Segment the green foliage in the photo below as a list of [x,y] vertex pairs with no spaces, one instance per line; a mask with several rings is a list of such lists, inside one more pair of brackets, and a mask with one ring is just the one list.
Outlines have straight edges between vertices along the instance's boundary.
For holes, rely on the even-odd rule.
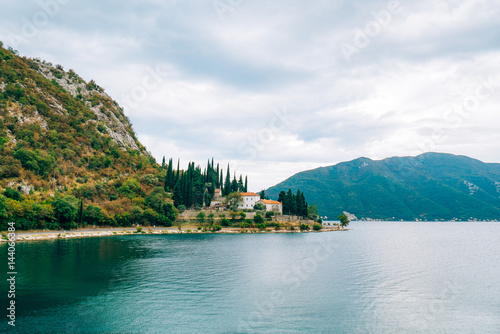
[[318,217],[318,208],[316,204],[312,204],[312,205],[308,207],[308,218],[314,220],[316,220]]
[[299,229],[302,231],[308,231],[310,228],[308,224],[303,223],[299,225]]
[[158,184],[158,178],[151,174],[148,174],[141,177],[141,183],[143,183],[147,185],[150,185],[154,186]]
[[18,201],[21,199],[21,195],[20,192],[11,188],[8,188],[4,191],[3,195],[8,198],[10,198],[14,200]]
[[258,211],[262,211],[266,210],[266,205],[262,203],[256,203],[253,208],[254,210]]
[[264,223],[264,219],[260,214],[256,214],[253,219],[253,220],[256,224],[260,224]]
[[231,226],[230,225],[230,220],[226,218],[221,218],[220,220],[220,224],[225,227]]
[[[322,216],[336,217],[338,212],[347,211],[354,214],[359,218],[368,218],[388,220],[433,220],[438,219],[448,220],[457,219],[466,220],[472,217],[479,219],[498,219],[500,215],[500,204],[498,200],[498,192],[495,184],[500,178],[500,165],[484,163],[467,157],[435,153],[428,153],[415,157],[397,157],[378,161],[362,158],[328,167],[320,168],[296,174],[280,184],[265,191],[272,196],[277,196],[282,188],[301,189],[307,193],[307,200],[316,203]],[[465,181],[475,185],[480,188],[472,195]]]
[[103,222],[104,219],[101,208],[95,206],[89,205],[83,212],[83,218],[86,223],[90,225],[95,225],[100,226]]
[[20,161],[23,167],[27,169],[32,171],[37,174],[45,174],[50,172],[54,166],[55,161],[53,157],[46,154],[45,152],[37,150],[36,151],[32,151],[28,149],[20,149],[14,152],[13,156]]
[[341,225],[343,229],[344,228],[348,225],[350,221],[346,215],[344,214],[340,215],[339,214],[338,218],[340,222],[340,227]]
[[198,222],[199,223],[201,224],[205,222],[205,220],[206,216],[204,212],[200,212],[196,217]]
[[55,217],[63,229],[70,229],[75,227],[75,221],[77,210],[75,205],[76,199],[71,196],[67,196],[55,199],[52,203],[54,209],[54,213]]
[[265,213],[265,218],[268,219],[272,218],[274,216],[274,212],[270,211],[269,211]]
[[261,231],[263,231],[267,228],[267,224],[265,223],[260,223],[256,224],[258,229]]
[[278,201],[282,203],[283,207],[283,214],[295,215],[305,217],[307,217],[308,213],[308,205],[305,199],[305,194],[298,189],[296,194],[293,194],[291,189],[289,189],[288,192],[283,191],[279,192]]
[[314,231],[318,231],[322,229],[323,228],[322,224],[316,223],[314,224],[313,225],[313,229]]

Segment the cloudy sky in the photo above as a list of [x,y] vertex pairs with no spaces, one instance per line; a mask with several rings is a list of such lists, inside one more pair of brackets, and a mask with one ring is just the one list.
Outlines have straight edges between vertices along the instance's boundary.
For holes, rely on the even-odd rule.
[[242,0],[87,0],[32,0],[14,1],[0,0],[0,40],[30,57],[38,57],[75,71],[88,81],[93,79],[124,107],[140,139],[160,162],[163,156],[204,164],[210,156],[225,164],[230,161],[236,172],[249,175],[249,190],[256,191],[271,186],[302,170],[329,165],[363,156],[375,159],[418,154],[433,151],[467,155],[488,162],[500,162],[500,7],[497,0],[337,1],[276,0],[272,1]]

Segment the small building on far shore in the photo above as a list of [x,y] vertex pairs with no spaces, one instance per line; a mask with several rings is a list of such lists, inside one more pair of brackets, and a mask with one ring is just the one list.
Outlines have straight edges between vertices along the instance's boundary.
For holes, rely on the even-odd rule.
[[247,209],[252,210],[255,204],[260,200],[260,196],[258,194],[251,192],[242,192],[241,194],[242,200],[238,205],[238,209]]
[[283,214],[283,207],[282,203],[278,201],[261,199],[255,203],[260,203],[265,205],[266,207],[266,211],[268,211],[278,213],[281,215]]

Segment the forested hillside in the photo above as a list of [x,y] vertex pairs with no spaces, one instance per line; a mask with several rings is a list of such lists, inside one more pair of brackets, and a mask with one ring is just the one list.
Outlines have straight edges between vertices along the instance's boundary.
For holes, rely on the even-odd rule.
[[120,107],[94,81],[86,82],[72,70],[66,71],[59,65],[54,66],[41,60],[18,56],[16,51],[0,47],[0,219],[3,230],[7,221],[15,221],[19,229],[73,227],[77,224],[110,225],[128,225],[134,222],[145,222],[169,224],[177,214],[164,190],[164,171],[138,141],[130,123]]
[[500,219],[500,164],[486,163],[463,156],[457,156],[449,154],[427,153],[416,157],[396,157],[378,161],[362,158],[328,167],[324,167],[299,173],[265,191],[269,196],[276,197],[282,189],[288,189],[305,191],[307,201],[317,203],[320,214],[334,219],[345,210],[360,218],[368,218],[390,220],[418,220],[450,219],[467,220],[471,219],[494,220]]

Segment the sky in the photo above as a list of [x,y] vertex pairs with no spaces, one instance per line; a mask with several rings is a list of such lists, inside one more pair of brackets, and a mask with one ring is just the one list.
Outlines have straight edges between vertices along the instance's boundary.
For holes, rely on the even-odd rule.
[[500,162],[500,7],[497,0],[343,1],[307,0],[209,0],[205,1],[183,0],[32,0],[14,1],[0,0],[0,40],[28,57],[40,58],[73,70],[87,81],[94,80],[123,107],[141,141],[160,163],[163,156],[181,160],[181,167],[192,161],[204,166],[211,157],[225,166],[230,163],[232,173],[248,175],[250,191],[257,191],[270,187],[301,171],[364,157],[378,160],[394,156],[413,156],[430,151],[466,155],[487,162]]

